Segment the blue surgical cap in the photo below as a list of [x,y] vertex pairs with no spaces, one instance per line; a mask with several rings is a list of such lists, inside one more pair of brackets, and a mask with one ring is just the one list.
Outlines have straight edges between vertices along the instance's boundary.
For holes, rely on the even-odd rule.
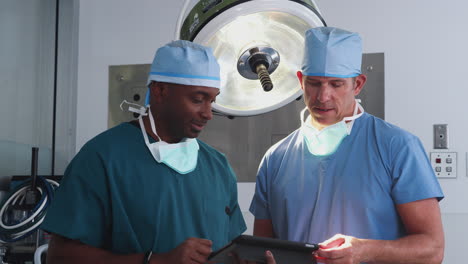
[[[163,82],[187,85],[202,86],[220,88],[220,67],[213,53],[211,48],[200,45],[189,41],[181,40],[177,40],[169,43],[157,50],[149,73],[147,85],[152,81]],[[148,105],[150,101],[150,90],[147,91],[145,105]]]
[[362,48],[362,43],[361,38],[358,34],[337,28],[331,27],[319,27],[310,29],[306,32],[305,49],[302,70],[303,74],[307,76],[319,76],[344,78],[355,77],[361,74]]

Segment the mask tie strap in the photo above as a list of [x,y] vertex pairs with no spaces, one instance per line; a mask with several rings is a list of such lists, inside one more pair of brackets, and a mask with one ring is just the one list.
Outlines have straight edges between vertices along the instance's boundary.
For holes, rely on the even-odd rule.
[[356,99],[358,103],[358,108],[361,113],[360,113],[358,117],[360,117],[365,111],[361,104],[360,105],[361,99]]
[[[347,125],[347,132],[350,136],[354,123],[355,120],[363,115],[364,111],[363,107],[360,104],[361,100],[359,99],[355,99],[355,108],[353,114],[353,116],[344,118],[345,121],[350,121]],[[360,113],[358,114],[357,115],[359,109]]]
[[149,116],[152,132],[155,134],[159,141],[162,141],[158,134],[157,133],[155,124],[153,116],[149,105]]
[[146,145],[149,145],[150,144],[149,141],[147,134],[145,130],[144,123],[141,116],[138,118],[140,126]]

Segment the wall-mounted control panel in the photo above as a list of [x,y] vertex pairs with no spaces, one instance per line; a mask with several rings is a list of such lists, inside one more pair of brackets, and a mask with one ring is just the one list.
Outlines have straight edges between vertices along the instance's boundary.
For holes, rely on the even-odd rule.
[[430,155],[431,164],[433,169],[435,173],[438,178],[456,178],[457,174],[457,153],[455,152],[431,152]]

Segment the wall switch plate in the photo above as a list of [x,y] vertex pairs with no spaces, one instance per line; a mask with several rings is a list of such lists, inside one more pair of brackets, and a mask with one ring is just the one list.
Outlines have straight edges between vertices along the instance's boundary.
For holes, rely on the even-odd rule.
[[448,149],[448,125],[446,124],[434,124],[434,149]]
[[435,174],[439,178],[457,178],[457,152],[430,152],[430,158],[431,164]]

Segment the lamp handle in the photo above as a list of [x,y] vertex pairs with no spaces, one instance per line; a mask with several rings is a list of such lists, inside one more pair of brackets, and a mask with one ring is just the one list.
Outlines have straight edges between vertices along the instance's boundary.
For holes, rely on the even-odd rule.
[[315,1],[316,0],[311,0],[311,1],[313,5],[313,6],[320,16],[322,16],[322,14],[318,7],[318,6]]

